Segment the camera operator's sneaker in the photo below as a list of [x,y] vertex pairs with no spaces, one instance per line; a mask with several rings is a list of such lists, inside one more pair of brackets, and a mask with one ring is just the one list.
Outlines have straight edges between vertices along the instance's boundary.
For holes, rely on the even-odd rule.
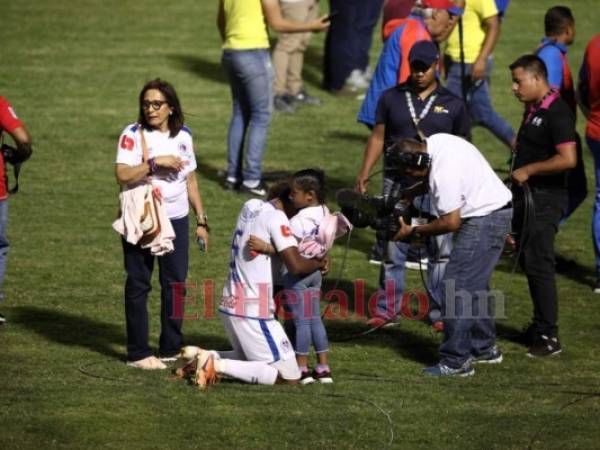
[[0,325],[4,324],[6,321],[5,316],[2,314],[0,314]]
[[315,382],[312,372],[308,369],[301,372],[301,377],[299,381],[300,385],[305,385],[310,384]]
[[538,338],[534,344],[530,347],[527,353],[527,356],[532,357],[543,357],[556,355],[562,352],[562,349],[558,337],[551,337],[542,334]]
[[501,352],[497,347],[498,346],[493,346],[489,351],[480,355],[472,357],[472,363],[495,364],[500,364],[503,360],[503,356]]
[[443,364],[438,364],[434,366],[428,367],[423,369],[423,373],[432,376],[438,377],[445,376],[449,376],[464,377],[473,376],[475,372],[474,368],[471,366],[470,361],[467,361],[462,367],[458,368],[452,368]]
[[597,279],[597,280],[593,288],[593,293],[598,294],[600,294],[600,279]]

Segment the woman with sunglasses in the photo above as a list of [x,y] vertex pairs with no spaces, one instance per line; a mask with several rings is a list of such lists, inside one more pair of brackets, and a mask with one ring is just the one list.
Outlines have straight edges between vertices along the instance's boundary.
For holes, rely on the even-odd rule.
[[[149,327],[146,304],[151,285],[154,257],[148,248],[142,248],[140,244],[134,245],[122,240],[127,278],[125,288],[125,308],[127,335],[127,365],[143,369],[166,369],[164,362],[174,360],[182,345],[183,288],[188,272],[189,223],[188,214],[190,205],[195,213],[195,236],[206,244],[208,240],[208,226],[195,174],[196,164],[191,132],[184,124],[184,115],[174,87],[166,81],[155,79],[144,86],[139,95],[139,116],[137,122],[126,127],[119,139],[115,170],[117,181],[122,187],[130,187],[149,180],[160,192],[167,215],[175,232],[174,251],[157,257],[161,290],[161,332],[159,340],[159,357],[154,356],[148,344]],[[144,157],[143,141],[147,150],[147,157]]]

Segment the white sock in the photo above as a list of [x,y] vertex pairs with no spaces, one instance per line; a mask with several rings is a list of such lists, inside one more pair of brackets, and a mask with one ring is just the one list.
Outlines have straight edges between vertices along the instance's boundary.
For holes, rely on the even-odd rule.
[[227,359],[215,360],[215,370],[220,374],[226,375],[230,377],[238,379],[248,383],[254,384],[271,385],[275,384],[278,374],[278,370],[272,367],[267,362],[253,361],[242,361]]

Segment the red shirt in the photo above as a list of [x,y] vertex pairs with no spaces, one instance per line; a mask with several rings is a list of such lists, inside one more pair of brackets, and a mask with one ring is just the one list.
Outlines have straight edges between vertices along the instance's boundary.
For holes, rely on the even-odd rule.
[[[0,96],[0,138],[4,131],[11,133],[16,129],[24,125],[16,115],[9,102],[4,97]],[[4,159],[0,153],[0,200],[5,200],[8,196],[7,182]]]
[[600,33],[595,35],[587,45],[582,66],[580,72],[580,76],[579,80],[580,84],[581,99],[590,112],[586,129],[586,135],[595,140],[600,140]]

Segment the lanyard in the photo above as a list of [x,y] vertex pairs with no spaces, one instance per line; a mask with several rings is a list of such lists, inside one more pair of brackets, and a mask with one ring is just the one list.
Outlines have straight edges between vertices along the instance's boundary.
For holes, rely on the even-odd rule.
[[423,118],[427,115],[437,96],[437,94],[432,94],[418,117],[417,117],[411,94],[409,90],[406,90],[405,93],[407,103],[411,118],[414,124],[418,134],[423,141],[426,137],[420,129],[418,125]]

